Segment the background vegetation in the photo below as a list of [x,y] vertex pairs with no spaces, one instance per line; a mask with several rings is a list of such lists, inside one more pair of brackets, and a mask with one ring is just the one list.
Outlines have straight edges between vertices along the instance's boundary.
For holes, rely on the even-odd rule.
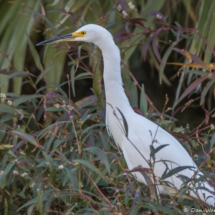
[[183,207],[203,209],[208,207],[202,202],[181,199],[187,188],[179,189],[179,198],[172,198],[164,195],[159,199],[154,198],[153,186],[140,184],[128,173],[126,164],[122,154],[108,135],[105,126],[105,96],[102,79],[102,57],[100,51],[92,44],[64,43],[42,47],[35,47],[36,43],[55,36],[71,33],[81,26],[90,23],[102,25],[110,31],[121,51],[122,60],[121,64],[123,81],[127,95],[136,112],[145,116],[157,123],[177,138],[188,151],[204,173],[214,181],[214,147],[215,139],[214,118],[215,78],[214,67],[215,24],[214,19],[215,2],[211,0],[135,0],[131,1],[121,0],[62,0],[40,0],[36,1],[20,0],[12,1],[0,0],[0,84],[1,90],[0,117],[0,198],[0,214],[135,214],[191,214],[190,210],[185,213]]

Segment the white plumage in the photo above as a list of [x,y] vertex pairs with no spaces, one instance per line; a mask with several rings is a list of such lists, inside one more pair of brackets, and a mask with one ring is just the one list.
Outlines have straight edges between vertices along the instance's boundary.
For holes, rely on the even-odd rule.
[[[155,162],[154,173],[157,178],[161,177],[165,170],[167,165],[170,170],[180,166],[191,166],[195,169],[186,169],[178,173],[192,179],[194,171],[198,171],[197,179],[201,173],[188,153],[174,137],[157,125],[146,118],[135,113],[131,107],[124,91],[121,76],[121,72],[120,61],[121,61],[119,48],[115,44],[112,35],[107,30],[102,27],[97,25],[90,24],[80,28],[75,33],[83,32],[87,33],[82,37],[73,37],[67,39],[67,41],[81,41],[92,42],[100,48],[102,52],[104,64],[104,79],[106,99],[106,120],[107,128],[122,151],[130,171],[136,167],[141,166],[144,168],[149,168],[148,161],[150,158],[150,146],[153,142],[154,149],[164,144],[170,144],[155,154],[156,161],[165,161],[166,164],[162,162]],[[164,180],[170,182],[172,187],[160,185],[157,188],[158,193],[164,193],[172,196],[177,194],[181,187],[182,181],[175,175],[174,175]],[[197,198],[197,194],[200,199],[210,205],[214,206],[215,196],[208,191],[199,189],[196,196],[195,192],[190,192],[190,196]],[[122,117],[118,109],[120,110],[126,119],[128,126],[128,135],[126,138]],[[140,172],[135,172],[134,174],[138,181],[146,183],[145,179]],[[201,185],[213,192],[215,191],[206,181]],[[46,40],[44,44],[49,43]],[[139,152],[134,148],[136,147],[139,151]]]

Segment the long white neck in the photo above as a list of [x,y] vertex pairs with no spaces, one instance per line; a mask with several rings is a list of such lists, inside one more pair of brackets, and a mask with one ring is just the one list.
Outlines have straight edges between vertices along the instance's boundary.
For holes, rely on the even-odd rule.
[[124,91],[122,79],[121,74],[121,68],[120,64],[121,62],[120,51],[118,47],[115,44],[113,40],[109,40],[104,43],[102,43],[98,45],[102,52],[104,64],[104,72],[103,77],[104,75],[104,80],[106,99],[107,105],[110,104],[115,108],[119,108],[121,111],[129,109],[132,109],[129,102],[127,97]]

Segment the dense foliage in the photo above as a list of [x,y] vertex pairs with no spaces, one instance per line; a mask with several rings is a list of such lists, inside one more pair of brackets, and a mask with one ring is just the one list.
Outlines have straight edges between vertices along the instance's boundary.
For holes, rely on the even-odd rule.
[[[209,207],[199,200],[188,200],[181,198],[187,190],[186,184],[178,191],[180,196],[173,198],[163,195],[159,199],[154,189],[156,185],[149,180],[147,185],[138,183],[127,168],[122,152],[107,133],[105,125],[105,93],[103,89],[102,74],[103,69],[100,50],[92,44],[61,43],[37,48],[36,43],[54,36],[70,33],[86,23],[94,23],[106,27],[112,34],[121,51],[122,63],[121,61],[122,75],[126,93],[134,110],[158,124],[176,137],[189,153],[214,186],[214,150],[215,138],[214,117],[215,77],[213,60],[215,53],[214,48],[215,42],[214,33],[215,25],[213,20],[215,5],[213,0],[188,1],[184,0],[173,1],[169,0],[132,1],[120,0],[101,1],[75,0],[48,0],[32,1],[24,0],[10,1],[0,0],[0,91],[0,214],[39,214],[43,215],[48,214],[192,214],[191,209],[195,207],[197,214]],[[179,168],[165,173],[157,183],[161,183],[168,176],[179,173]],[[153,166],[149,169],[137,169],[145,175],[153,174]],[[164,88],[162,98],[156,98],[160,88]],[[189,119],[186,126],[181,127],[182,118]],[[151,79],[157,84],[162,84],[159,89],[155,85],[149,86]],[[155,157],[156,151],[151,147],[151,159]],[[171,94],[171,90],[175,95],[170,101],[166,93]],[[201,116],[196,116],[194,109],[199,109]],[[162,107],[156,103],[156,99],[161,99]],[[144,84],[140,81],[142,76],[146,78]],[[188,118],[187,109],[192,109]]]

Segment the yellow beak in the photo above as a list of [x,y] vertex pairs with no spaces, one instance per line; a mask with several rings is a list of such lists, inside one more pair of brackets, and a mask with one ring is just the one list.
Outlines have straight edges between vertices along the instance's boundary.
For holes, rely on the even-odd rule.
[[84,35],[80,32],[75,32],[73,33],[61,36],[55,37],[57,38],[52,38],[41,42],[37,44],[36,45],[36,46],[49,44],[54,43],[65,41],[72,41],[72,39],[79,37],[83,37]]

